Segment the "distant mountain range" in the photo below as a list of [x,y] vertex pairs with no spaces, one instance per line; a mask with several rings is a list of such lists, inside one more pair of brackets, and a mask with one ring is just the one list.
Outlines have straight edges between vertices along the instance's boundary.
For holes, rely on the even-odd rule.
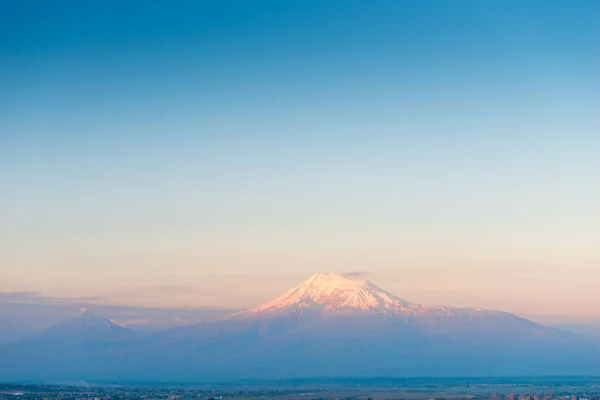
[[414,304],[391,294],[366,281],[336,274],[319,274],[312,277],[267,304],[215,320],[153,334],[140,334],[84,310],[77,315],[27,340],[0,346],[0,380],[45,380],[176,381],[315,377],[486,376],[577,374],[600,375],[600,346],[592,339],[545,327],[509,313],[488,310]]

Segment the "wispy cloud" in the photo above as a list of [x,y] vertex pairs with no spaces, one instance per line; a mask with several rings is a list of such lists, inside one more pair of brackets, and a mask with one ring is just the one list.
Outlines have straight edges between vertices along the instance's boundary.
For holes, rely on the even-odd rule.
[[370,279],[375,277],[376,276],[374,273],[366,271],[350,271],[346,272],[342,272],[342,275],[348,278],[359,279]]
[[39,298],[40,292],[0,292],[0,303],[9,303],[21,301],[27,301],[27,300]]
[[32,304],[65,304],[87,302],[96,302],[103,299],[100,297],[56,297],[44,296],[37,292],[29,291],[31,292],[0,292],[0,303],[7,304],[23,303]]

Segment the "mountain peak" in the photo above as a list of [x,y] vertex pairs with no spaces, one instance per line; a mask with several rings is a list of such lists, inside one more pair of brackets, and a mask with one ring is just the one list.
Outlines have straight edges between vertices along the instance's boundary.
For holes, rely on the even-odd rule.
[[329,312],[352,311],[370,311],[386,313],[397,313],[411,306],[411,303],[397,297],[379,288],[371,282],[348,275],[331,273],[323,273],[312,276],[305,281],[268,303],[249,311],[250,313],[275,312],[290,310],[314,308]]
[[92,313],[85,307],[83,307],[78,310],[77,315],[80,317],[91,317],[92,315]]
[[333,290],[337,288],[353,288],[360,289],[369,286],[369,282],[365,280],[342,274],[330,273],[322,273],[313,275],[302,284],[319,287],[324,290]]
[[86,308],[84,307],[80,309],[69,318],[66,319],[48,329],[50,332],[61,333],[91,332],[116,331],[125,331],[125,329],[108,319],[91,312]]

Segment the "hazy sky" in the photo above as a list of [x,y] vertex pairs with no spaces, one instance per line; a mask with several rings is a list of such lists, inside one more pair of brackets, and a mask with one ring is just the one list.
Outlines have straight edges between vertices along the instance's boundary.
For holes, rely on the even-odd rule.
[[112,303],[169,306],[253,307],[317,272],[367,271],[375,283],[410,301],[496,308],[530,314],[600,316],[600,1],[165,1],[0,1],[0,291],[39,291],[48,296],[99,296]]

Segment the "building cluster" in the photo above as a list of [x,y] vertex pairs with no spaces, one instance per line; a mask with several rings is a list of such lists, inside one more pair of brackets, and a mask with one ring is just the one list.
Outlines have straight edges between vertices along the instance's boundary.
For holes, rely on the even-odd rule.
[[[225,399],[264,400],[268,399],[283,400],[330,400],[334,399],[389,400],[600,400],[600,383],[567,386],[563,385],[537,387],[529,386],[528,389],[535,390],[539,389],[538,393],[500,393],[489,389],[497,389],[497,385],[488,386],[480,385],[428,386],[422,383],[417,383],[402,387],[384,384],[371,387],[347,384],[339,386],[322,383],[307,387],[291,384],[285,387],[280,385],[248,386],[237,387],[233,385],[216,388],[158,387],[160,388],[143,387],[102,386],[90,387],[85,385],[63,386],[41,385],[0,385],[0,400],[210,400]],[[512,385],[513,390],[519,385]],[[528,390],[520,386],[523,391]]]

